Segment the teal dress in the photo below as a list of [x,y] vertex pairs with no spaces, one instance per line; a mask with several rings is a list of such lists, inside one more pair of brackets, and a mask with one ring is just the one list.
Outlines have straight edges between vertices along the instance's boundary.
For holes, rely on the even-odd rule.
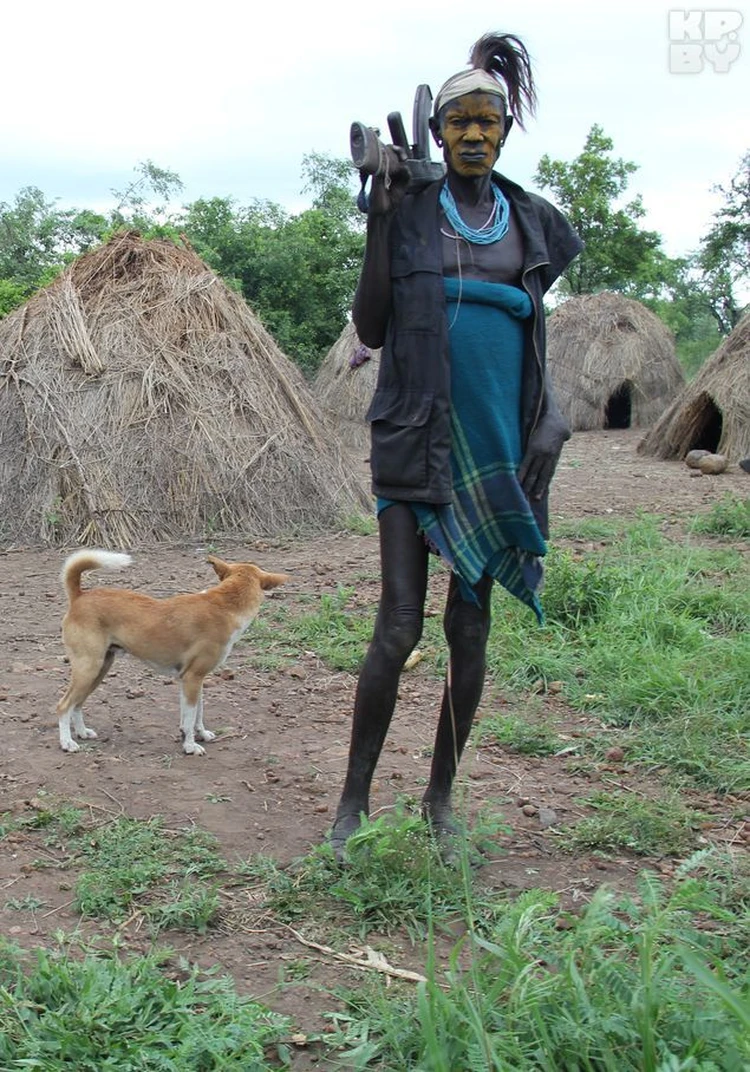
[[[542,614],[539,596],[543,579],[543,560],[547,547],[516,475],[522,456],[520,413],[524,334],[524,322],[532,313],[532,303],[526,292],[514,286],[446,277],[445,282],[451,353],[451,405],[453,501],[449,504],[410,503],[427,542],[443,558],[457,576],[463,598],[477,600],[472,588],[485,573],[494,578],[510,593],[532,608],[541,622]],[[395,500],[377,499],[378,514]]]

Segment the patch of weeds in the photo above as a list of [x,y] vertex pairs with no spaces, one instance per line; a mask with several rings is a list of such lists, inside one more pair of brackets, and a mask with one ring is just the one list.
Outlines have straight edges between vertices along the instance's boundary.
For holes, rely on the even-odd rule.
[[741,538],[750,536],[750,498],[743,498],[730,494],[726,494],[706,513],[695,519],[690,527],[692,532],[710,535]]
[[546,573],[543,600],[545,616],[550,623],[578,629],[581,625],[601,618],[622,589],[622,576],[617,567],[603,566],[601,562],[590,556],[579,562],[566,551],[555,551],[551,555],[549,568]]
[[355,990],[343,991],[344,1012],[331,1015],[335,1031],[330,1037],[346,1069],[376,1068],[392,1071],[408,1068],[444,1072],[455,1069],[511,1069],[521,1072],[632,1072],[693,1068],[708,1072],[744,1069],[750,1060],[750,996],[746,972],[746,950],[703,927],[714,906],[710,889],[696,884],[705,853],[686,862],[671,890],[653,876],[642,876],[636,897],[623,897],[603,887],[578,914],[562,912],[555,894],[537,890],[527,891],[495,917],[489,936],[468,937],[456,946],[445,967],[439,965],[432,948],[425,971],[426,981],[413,989],[389,987],[377,977]]
[[750,785],[750,674],[750,573],[744,557],[731,549],[706,549],[665,539],[652,519],[642,518],[623,527],[606,551],[593,552],[580,561],[564,553],[550,553],[543,602],[547,614],[546,627],[539,629],[527,613],[499,592],[493,595],[496,611],[488,646],[488,674],[505,688],[528,689],[557,680],[564,684],[566,701],[575,709],[594,712],[608,726],[627,727],[632,737],[632,760],[659,763],[667,779],[678,784],[689,780],[716,791]]
[[[321,845],[289,867],[281,870],[271,858],[257,858],[245,865],[244,874],[263,881],[266,891],[266,909],[283,922],[326,918],[335,919],[338,925],[355,929],[361,937],[371,931],[390,933],[403,927],[413,938],[423,937],[431,926],[466,918],[467,906],[466,886],[468,868],[445,866],[422,818],[399,811],[364,823],[347,843],[347,861],[344,867],[337,863],[329,846]],[[482,907],[488,919],[495,909],[488,900]]]
[[567,747],[568,743],[556,733],[553,723],[549,720],[540,718],[529,719],[510,714],[492,716],[482,720],[477,731],[481,741],[496,743],[513,752],[525,755],[540,756],[548,756],[557,754]]
[[141,958],[122,958],[116,948],[107,954],[83,950],[83,955],[39,949],[33,957],[0,941],[0,1066],[4,1069],[27,1067],[52,1072],[116,1069],[120,1072],[143,1072],[172,1069],[236,1072],[252,1069],[261,1072],[290,1066],[289,1021],[254,1001],[237,995],[231,980],[203,972],[183,961],[172,967],[165,954],[153,953]]
[[167,925],[204,931],[218,912],[218,896],[211,881],[227,868],[217,851],[215,839],[204,832],[193,828],[175,833],[165,830],[159,818],[146,821],[121,818],[81,837],[76,847],[84,868],[75,885],[75,907],[84,916],[121,922],[137,911],[150,920],[156,931]]
[[47,906],[47,902],[39,899],[34,896],[29,894],[22,898],[9,898],[5,903],[6,908],[17,911],[28,911],[33,912]]
[[358,670],[372,634],[374,607],[357,606],[354,601],[355,591],[349,587],[339,586],[334,594],[322,593],[314,611],[300,615],[290,622],[289,636],[297,650],[313,650],[330,668],[354,673]]
[[4,840],[10,833],[15,833],[20,827],[19,819],[7,812],[0,814],[0,841]]
[[605,852],[628,851],[639,855],[662,856],[680,856],[695,845],[696,828],[704,817],[683,805],[677,797],[650,800],[630,793],[597,792],[580,802],[596,810],[596,814],[560,830],[565,849],[571,851],[597,850]]
[[369,514],[351,514],[343,519],[342,524],[344,531],[361,536],[371,536],[376,534],[378,530],[377,521],[373,515]]

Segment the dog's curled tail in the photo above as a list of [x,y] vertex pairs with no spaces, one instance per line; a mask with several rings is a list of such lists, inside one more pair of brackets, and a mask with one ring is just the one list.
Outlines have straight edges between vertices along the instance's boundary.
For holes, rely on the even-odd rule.
[[69,602],[73,602],[81,593],[81,577],[84,572],[98,569],[119,570],[131,565],[132,559],[129,554],[97,549],[86,549],[74,553],[67,558],[62,568],[61,579]]

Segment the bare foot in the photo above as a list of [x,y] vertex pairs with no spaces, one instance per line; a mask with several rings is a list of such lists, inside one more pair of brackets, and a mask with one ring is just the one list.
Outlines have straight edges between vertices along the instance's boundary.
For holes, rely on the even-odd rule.
[[349,812],[337,816],[334,822],[329,839],[336,860],[340,863],[345,863],[345,849],[346,843],[350,836],[357,832],[361,825],[361,812]]

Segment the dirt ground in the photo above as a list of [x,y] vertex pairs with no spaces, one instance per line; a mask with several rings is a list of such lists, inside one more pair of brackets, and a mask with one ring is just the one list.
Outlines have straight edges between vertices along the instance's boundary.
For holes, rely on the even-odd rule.
[[[259,672],[243,663],[244,646],[236,648],[225,671],[212,676],[206,691],[206,723],[221,733],[203,757],[185,757],[179,746],[176,684],[124,657],[86,706],[87,721],[100,736],[73,756],[60,751],[54,709],[67,675],[59,633],[65,602],[58,578],[63,551],[14,548],[1,552],[4,576],[0,598],[2,752],[0,756],[0,812],[23,813],[41,792],[91,810],[96,815],[162,816],[173,829],[195,824],[215,834],[230,862],[262,851],[286,863],[306,853],[329,830],[344,772],[355,678],[331,671],[302,649],[285,671]],[[552,809],[559,821],[568,822],[581,813],[576,801],[596,784],[638,786],[638,773],[615,765],[586,775],[567,773],[564,758],[528,758],[485,747],[467,750],[459,778],[469,815],[490,806],[510,828],[481,870],[482,881],[510,890],[541,886],[565,892],[570,899],[583,898],[602,882],[628,882],[644,861],[561,855],[552,832],[540,822],[540,809]],[[721,476],[694,476],[682,463],[658,461],[637,456],[638,431],[577,433],[567,445],[553,487],[552,515],[565,521],[597,516],[631,517],[641,511],[657,513],[678,527],[728,493],[749,495],[750,478],[735,466]],[[235,978],[238,988],[293,1016],[303,1032],[320,1030],[319,1010],[332,1006],[308,987],[277,988],[285,963],[310,953],[290,932],[263,921],[230,934],[220,928],[200,938],[169,934],[164,939],[204,966],[219,964]],[[217,544],[217,552],[230,559],[252,558],[267,569],[289,572],[293,581],[268,597],[292,603],[303,594],[334,593],[340,584],[356,586],[364,603],[377,600],[377,544],[375,536],[336,534],[314,539]],[[0,931],[22,945],[52,944],[55,932],[75,930],[80,921],[72,911],[70,887],[57,872],[33,869],[38,847],[18,838],[0,850]],[[423,666],[404,675],[397,711],[377,773],[372,808],[388,808],[403,793],[418,793],[428,767],[440,687]],[[135,565],[115,581],[159,596],[204,588],[213,574],[204,561],[206,548],[193,546],[134,548]],[[340,966],[321,957],[310,979],[324,985],[341,980]],[[5,901],[29,895],[44,900],[46,907],[34,913],[9,910]],[[480,715],[515,701],[488,691]],[[551,695],[547,701],[575,732],[576,716]],[[732,835],[715,802],[716,836]],[[132,933],[128,946],[148,948],[147,936]],[[435,613],[440,611],[440,591],[430,594]],[[668,872],[669,860],[655,862]]]

